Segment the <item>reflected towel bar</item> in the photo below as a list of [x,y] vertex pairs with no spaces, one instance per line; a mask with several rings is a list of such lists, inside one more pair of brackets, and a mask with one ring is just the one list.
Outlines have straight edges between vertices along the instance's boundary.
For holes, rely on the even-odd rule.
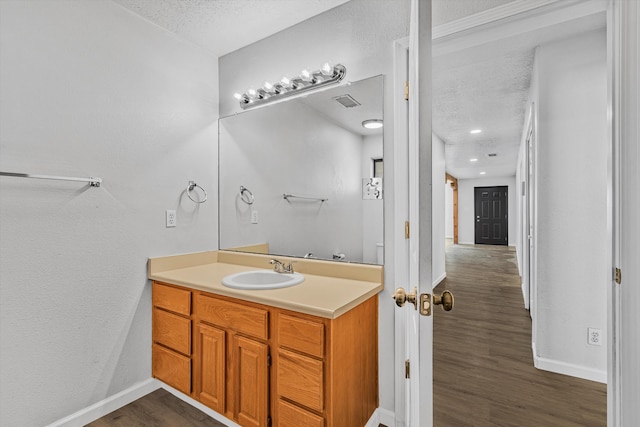
[[298,196],[290,194],[283,194],[283,198],[288,201],[291,198],[301,199],[315,201],[323,202],[328,201],[328,198],[322,198],[310,197]]
[[28,174],[18,173],[4,172],[0,172],[0,176],[4,176],[24,178],[44,179],[53,180],[73,181],[80,182],[85,182],[89,183],[93,187],[100,187],[103,179],[96,177],[90,177],[86,178],[72,177],[52,176],[48,175]]

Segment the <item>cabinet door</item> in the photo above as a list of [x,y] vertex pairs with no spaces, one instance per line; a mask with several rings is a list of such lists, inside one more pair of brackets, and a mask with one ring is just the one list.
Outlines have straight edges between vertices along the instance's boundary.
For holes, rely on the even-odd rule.
[[225,343],[226,335],[226,331],[206,325],[200,324],[198,328],[200,371],[200,380],[197,392],[198,398],[201,402],[223,415],[225,411],[226,367],[226,347]]
[[247,426],[266,427],[268,414],[268,345],[240,336],[235,335],[233,339],[234,347],[234,359],[233,363],[235,398],[235,418],[240,425]]

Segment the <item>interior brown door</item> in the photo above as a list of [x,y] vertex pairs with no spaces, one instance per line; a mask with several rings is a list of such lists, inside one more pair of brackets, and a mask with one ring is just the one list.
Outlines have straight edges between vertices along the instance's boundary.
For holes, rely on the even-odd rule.
[[508,186],[498,186],[494,187],[475,187],[475,244],[508,245],[508,201],[507,196],[508,190]]

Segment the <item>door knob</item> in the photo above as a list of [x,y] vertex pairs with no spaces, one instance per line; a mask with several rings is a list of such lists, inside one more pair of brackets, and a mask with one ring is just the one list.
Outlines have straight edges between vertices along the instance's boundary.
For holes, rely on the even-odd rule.
[[442,305],[443,311],[449,311],[453,309],[454,303],[454,298],[453,294],[449,291],[445,289],[440,296],[436,295],[433,295],[433,305]]
[[413,292],[407,294],[404,288],[397,288],[393,295],[393,299],[395,300],[397,306],[402,307],[407,301],[413,304],[415,309],[417,310],[417,288],[414,288]]

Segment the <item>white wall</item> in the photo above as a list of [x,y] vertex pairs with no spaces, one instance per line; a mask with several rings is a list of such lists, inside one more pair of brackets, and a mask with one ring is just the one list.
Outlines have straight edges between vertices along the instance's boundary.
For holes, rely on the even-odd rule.
[[432,274],[434,287],[446,277],[445,258],[445,216],[446,208],[445,189],[443,185],[446,173],[445,166],[445,145],[443,140],[436,134],[432,134]]
[[[40,174],[101,177],[104,181],[101,188],[87,188],[86,184],[0,177],[0,426],[43,426],[149,378],[151,374],[151,297],[145,269],[148,257],[215,249],[217,240],[216,225],[217,61],[206,53],[108,1],[2,1],[0,8],[0,170]],[[209,201],[197,207],[182,193],[191,178],[209,191]],[[165,209],[177,209],[178,227],[165,229]]]
[[[534,337],[538,360],[550,370],[558,369],[587,378],[606,380],[606,303],[606,286],[611,273],[607,268],[607,135],[606,38],[604,30],[541,46],[536,53],[535,71],[538,83],[532,87],[532,98],[537,110],[537,227],[534,235],[537,255],[537,283]],[[601,346],[587,346],[587,327],[600,328],[604,340]]]
[[459,226],[459,244],[474,244],[475,240],[475,215],[474,192],[474,187],[508,186],[508,242],[509,246],[514,246],[517,226],[516,217],[516,194],[515,176],[507,177],[496,177],[473,179],[458,179],[458,200],[459,214],[458,218]]
[[[408,36],[410,2],[403,0],[354,0],[258,42],[220,58],[220,113],[224,116],[237,112],[241,109],[232,94],[260,84],[266,80],[277,81],[284,75],[292,76],[305,67],[315,68],[325,61],[344,64],[347,68],[346,80],[355,81],[382,74],[384,78],[384,150],[385,170],[384,189],[390,189],[394,187],[393,176],[393,42]],[[393,239],[394,222],[393,214],[394,194],[388,190],[384,195],[385,217],[385,288],[379,296],[379,369],[380,407],[389,411],[394,411],[394,348],[388,344],[394,342],[394,315],[395,305],[391,296],[394,290]]]
[[[363,137],[320,117],[316,110],[296,99],[267,108],[261,108],[221,119],[219,157],[224,160],[220,165],[220,247],[227,248],[268,242],[271,254],[302,256],[311,251],[318,258],[332,259],[333,254],[344,253],[347,261],[363,262],[363,224],[362,173]],[[254,203],[250,206],[240,201],[239,186],[248,187],[254,196]],[[311,197],[327,198],[327,202],[321,202],[295,199],[283,200],[283,193]],[[258,224],[251,224],[251,212],[258,213]],[[282,126],[282,117],[287,117],[288,126]]]
[[[362,246],[363,262],[368,263],[377,263],[377,243],[384,243],[384,215],[383,210],[384,200],[376,199],[363,200],[362,213]],[[362,178],[369,178],[373,176],[372,159],[383,158],[383,140],[382,133],[378,135],[370,135],[363,137],[362,154]],[[383,178],[383,188],[384,186],[384,176]]]
[[453,197],[454,193],[453,189],[450,183],[444,183],[445,205],[445,238],[453,239],[454,235],[454,226],[453,215],[454,211],[453,207],[454,199]]

